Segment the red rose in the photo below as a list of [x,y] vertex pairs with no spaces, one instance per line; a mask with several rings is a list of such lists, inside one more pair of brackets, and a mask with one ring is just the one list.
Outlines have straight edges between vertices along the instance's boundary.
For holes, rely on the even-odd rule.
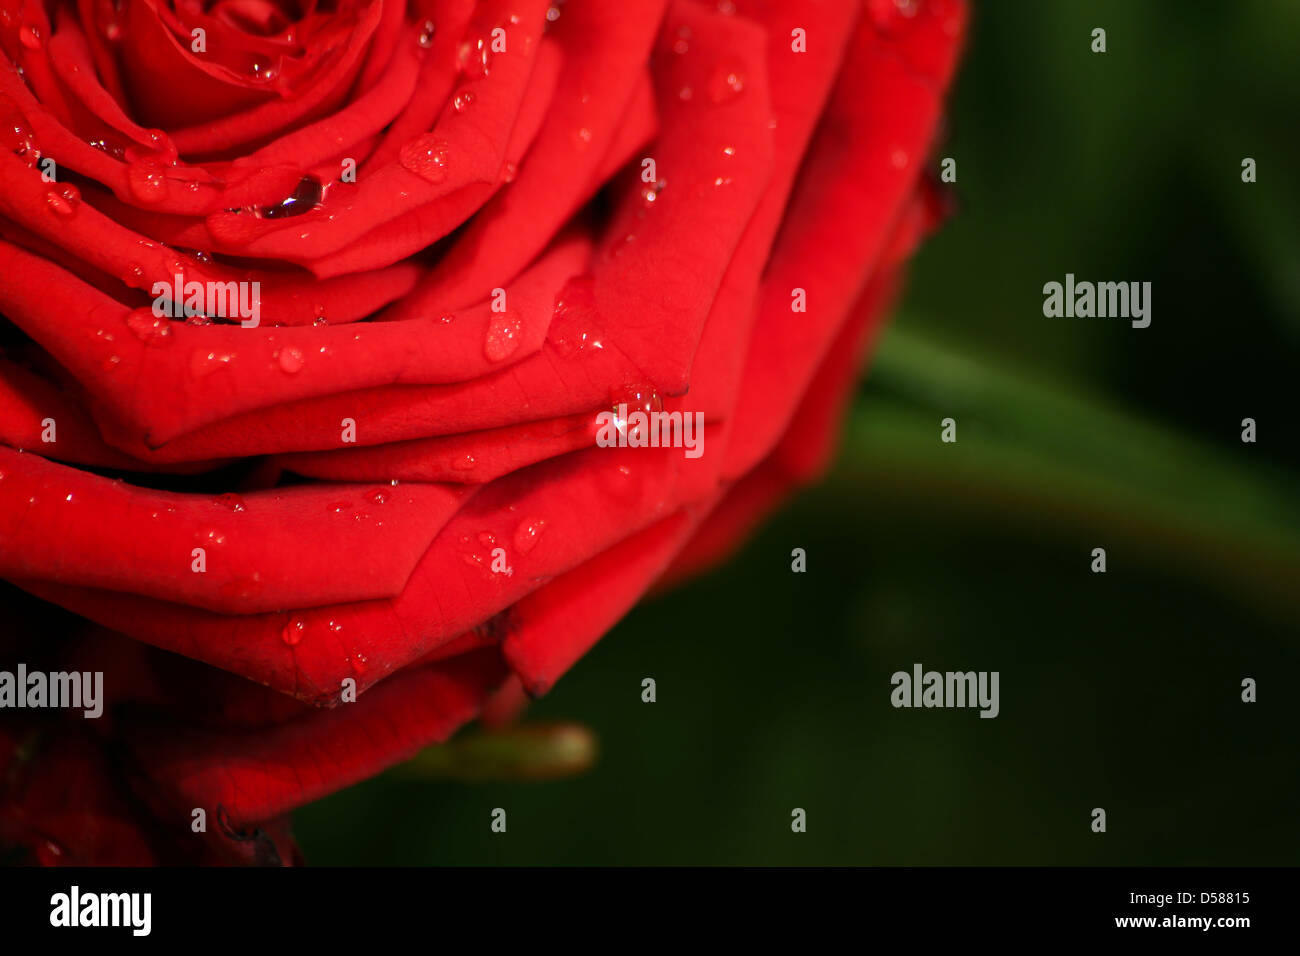
[[[4,711],[0,734],[0,838],[48,861],[293,860],[284,814],[449,736],[501,688],[544,693],[648,588],[717,560],[780,497],[824,464],[841,407],[907,255],[935,217],[922,172],[965,21],[961,0],[741,0],[711,4],[690,0],[352,0],[302,5],[256,0],[1,0],[0,98],[0,568],[11,604],[0,672],[103,673],[103,716],[50,707]],[[656,421],[676,447],[603,447],[602,434],[632,445]],[[203,834],[189,826],[198,809],[212,822]]]

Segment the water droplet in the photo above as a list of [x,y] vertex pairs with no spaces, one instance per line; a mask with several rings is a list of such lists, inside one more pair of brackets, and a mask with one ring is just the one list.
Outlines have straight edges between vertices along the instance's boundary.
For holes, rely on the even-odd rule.
[[619,414],[621,404],[626,406],[626,413],[630,416],[633,412],[640,411],[648,413],[662,411],[662,398],[653,386],[646,384],[626,384],[612,388],[609,394],[609,405],[615,413],[614,424],[618,431],[625,431],[627,423]]
[[127,326],[134,335],[147,346],[155,348],[164,347],[172,342],[172,329],[166,318],[155,315],[150,307],[141,307],[130,312],[126,319]]
[[472,91],[464,90],[457,93],[453,99],[453,107],[456,112],[461,113],[468,109],[475,101],[475,95]]
[[304,365],[304,357],[302,351],[296,347],[290,346],[279,350],[276,354],[277,361],[281,370],[289,374],[300,372]]
[[164,168],[160,163],[152,159],[141,159],[129,164],[127,168],[128,185],[135,198],[144,204],[155,204],[161,202],[167,197],[168,183]]
[[144,131],[145,144],[130,143],[120,152],[128,163],[144,160],[152,161],[164,167],[176,165],[179,159],[179,151],[166,132],[160,129],[149,129]]
[[581,145],[585,146],[591,142],[593,137],[592,131],[586,127],[582,127],[578,129],[576,136]]
[[417,38],[418,45],[422,48],[427,49],[432,46],[436,32],[436,24],[431,20],[425,20],[420,26]]
[[465,471],[472,470],[476,464],[475,458],[471,454],[466,454],[458,458],[452,460],[451,466],[453,470],[460,471]]
[[36,26],[26,25],[19,29],[19,39],[22,46],[33,51],[41,49],[43,41],[40,31]]
[[518,171],[517,164],[513,162],[506,162],[503,167],[503,173],[502,171],[503,180],[506,184],[512,183],[516,180]]
[[743,68],[735,64],[724,64],[718,69],[710,83],[710,97],[713,103],[720,104],[742,93],[745,87],[745,80]]
[[562,12],[559,4],[557,3],[549,7],[546,14],[547,25],[555,23],[560,17]]
[[909,157],[907,152],[899,147],[895,147],[891,152],[891,163],[895,169],[902,170],[908,165]]
[[329,324],[329,320],[323,315],[316,315],[313,320],[313,325],[317,327],[325,326]]
[[679,55],[683,55],[690,51],[690,42],[693,36],[691,28],[687,25],[683,25],[678,28],[673,46],[673,52]]
[[81,202],[81,196],[77,186],[68,183],[57,190],[50,190],[46,195],[46,200],[49,207],[54,213],[64,218],[69,218],[76,214]]
[[465,41],[461,43],[458,52],[458,57],[461,70],[472,79],[480,79],[489,76],[492,56],[488,42],[484,38],[480,37],[473,41]]
[[311,211],[319,205],[323,196],[323,187],[319,180],[312,177],[303,177],[292,194],[275,206],[260,207],[253,211],[256,216],[267,219],[283,219],[302,215]]
[[[340,633],[344,626],[332,619],[327,622],[328,629],[333,633]],[[360,658],[364,661],[364,657]]]
[[224,534],[217,530],[213,529],[207,531],[204,537],[210,544],[217,545],[224,545],[226,539]]
[[121,362],[120,356],[116,355],[110,355],[100,363],[101,368],[105,371],[111,372],[116,370],[119,366]]
[[229,492],[218,495],[215,500],[216,504],[233,512],[243,512],[247,509],[244,499],[237,493]]
[[388,493],[381,489],[377,489],[367,494],[366,498],[373,503],[378,504],[386,504]]
[[596,280],[588,274],[570,278],[556,296],[552,321],[548,329],[547,339],[561,357],[569,358],[587,349],[603,349],[594,289]]
[[281,638],[284,643],[289,646],[296,646],[303,638],[306,627],[305,621],[300,618],[294,618],[286,622],[281,632]]
[[234,353],[211,351],[204,351],[200,349],[191,354],[191,370],[197,376],[205,377],[228,367],[234,357]]
[[431,134],[425,134],[409,142],[402,147],[399,158],[401,165],[409,171],[435,185],[444,182],[448,176],[448,164],[449,146],[445,141]]
[[735,155],[735,146],[727,146],[722,149],[723,154],[729,158]]
[[355,654],[351,659],[351,664],[355,672],[359,674],[365,672],[368,666],[368,660],[363,654]]
[[547,524],[545,520],[540,518],[534,518],[525,521],[518,525],[513,536],[513,543],[516,550],[524,554],[529,553],[536,545]]
[[507,358],[516,351],[519,345],[519,334],[521,330],[521,319],[509,312],[492,312],[490,318],[484,348],[484,353],[490,361],[498,362]]
[[643,185],[641,192],[643,203],[648,206],[653,204],[666,186],[666,180],[661,178],[654,183]]
[[732,177],[726,176],[715,177],[713,185],[718,188],[725,186],[731,185],[733,181]]

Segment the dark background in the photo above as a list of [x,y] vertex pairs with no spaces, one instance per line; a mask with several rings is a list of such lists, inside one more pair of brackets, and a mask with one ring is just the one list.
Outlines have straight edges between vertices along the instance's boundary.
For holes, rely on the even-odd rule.
[[[1296,864],[1300,859],[1296,801],[1300,607],[1300,463],[1297,341],[1300,337],[1300,4],[1291,0],[1022,2],[986,0],[979,7],[939,155],[957,158],[959,214],[923,251],[847,424],[841,456],[827,481],[797,498],[725,569],[637,609],[524,718],[577,720],[600,738],[600,757],[586,774],[545,782],[464,783],[396,770],[300,811],[296,831],[310,863],[347,863],[945,863]],[[893,710],[888,677],[918,662],[939,670],[1000,670],[1001,716],[982,721],[975,710]],[[1069,272],[1081,280],[1153,282],[1152,327],[1133,330],[1125,320],[1042,317],[1042,285]],[[939,418],[958,419],[958,444],[939,443]],[[1090,573],[1092,547],[1107,548],[1107,574]],[[808,573],[790,573],[791,548],[807,549]],[[492,808],[508,810],[508,833],[489,832]],[[1258,420],[1258,443],[1240,442],[1241,418]],[[1241,703],[1241,678],[1258,680],[1258,703]],[[1090,53],[1090,31],[1106,28],[1108,53]],[[658,681],[658,703],[641,703],[642,677]],[[1090,832],[1091,808],[1107,809],[1107,833]],[[791,833],[791,808],[807,810],[808,833]],[[1241,159],[1257,160],[1258,183],[1241,183]]]

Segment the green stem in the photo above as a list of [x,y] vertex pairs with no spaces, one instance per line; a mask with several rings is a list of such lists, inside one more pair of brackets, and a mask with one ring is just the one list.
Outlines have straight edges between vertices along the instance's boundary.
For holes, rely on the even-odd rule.
[[[851,417],[847,451],[833,479],[889,495],[897,503],[942,504],[956,512],[978,516],[1088,543],[1085,557],[1094,546],[1106,547],[1110,571],[1129,563],[1115,549],[1135,550],[1249,596],[1290,617],[1300,610],[1300,516],[1293,475],[1259,458],[1259,444],[1241,443],[1237,431],[1214,447],[1002,364],[965,356],[909,330],[905,323],[893,325],[875,353],[868,386]],[[957,443],[940,442],[941,420],[957,421]]]

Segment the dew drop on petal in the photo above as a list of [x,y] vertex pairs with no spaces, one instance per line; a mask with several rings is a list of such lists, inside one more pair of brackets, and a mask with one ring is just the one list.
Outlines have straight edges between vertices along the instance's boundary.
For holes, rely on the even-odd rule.
[[72,218],[80,207],[81,196],[77,187],[71,184],[67,184],[58,189],[47,192],[46,199],[49,208],[57,215],[63,218]]
[[38,28],[30,25],[26,25],[19,29],[19,39],[22,46],[33,51],[41,49],[43,45],[43,40]]
[[164,201],[168,192],[168,181],[163,166],[154,159],[140,159],[129,164],[127,168],[128,185],[133,196],[142,203],[155,204]]
[[215,503],[233,512],[242,512],[246,510],[246,505],[242,496],[236,493],[229,492],[218,495],[215,500]]
[[431,20],[426,20],[420,25],[417,37],[418,45],[422,48],[427,49],[432,46],[436,32],[436,24]]
[[629,414],[634,411],[657,412],[662,410],[662,397],[652,385],[644,384],[626,384],[621,386],[616,386],[609,391],[609,403],[612,409],[617,410],[620,405],[626,405]]
[[661,178],[651,184],[644,184],[641,191],[643,203],[647,206],[653,205],[667,184],[665,179]]
[[281,632],[281,638],[284,644],[291,646],[296,646],[302,639],[306,628],[306,624],[304,620],[300,618],[294,618],[286,622]]
[[566,282],[555,298],[555,310],[551,317],[551,323],[546,332],[546,339],[565,360],[587,349],[603,349],[601,326],[595,300],[595,279],[590,276],[576,276]]
[[126,319],[126,324],[135,337],[149,347],[156,348],[165,347],[172,342],[172,330],[167,318],[155,315],[150,307],[141,307],[130,312]]
[[524,521],[518,525],[513,535],[513,542],[515,549],[521,553],[526,554],[536,546],[538,540],[546,528],[546,520],[539,518],[533,518]]
[[488,359],[495,362],[502,361],[514,353],[519,346],[521,326],[521,320],[511,312],[492,312],[490,318],[483,351]]
[[469,90],[464,90],[457,93],[453,99],[453,108],[458,113],[465,112],[475,101],[475,94]]
[[431,134],[425,134],[405,144],[400,151],[399,159],[402,166],[416,175],[435,185],[444,182],[448,178],[449,148],[445,141]]
[[304,365],[304,357],[302,351],[296,347],[289,346],[279,350],[276,355],[277,361],[281,370],[289,374],[300,372]]
[[738,65],[728,63],[719,67],[710,82],[709,91],[711,100],[715,104],[720,104],[737,96],[745,90],[745,79],[743,68]]
[[468,471],[473,469],[476,464],[475,458],[469,454],[464,455],[452,460],[451,466],[453,470],[460,471]]
[[205,377],[229,367],[234,358],[234,353],[211,351],[205,351],[200,349],[195,351],[191,357],[191,370],[196,376]]
[[458,59],[462,72],[472,79],[480,79],[490,75],[492,54],[486,39],[480,37],[473,41],[463,41],[458,48]]

